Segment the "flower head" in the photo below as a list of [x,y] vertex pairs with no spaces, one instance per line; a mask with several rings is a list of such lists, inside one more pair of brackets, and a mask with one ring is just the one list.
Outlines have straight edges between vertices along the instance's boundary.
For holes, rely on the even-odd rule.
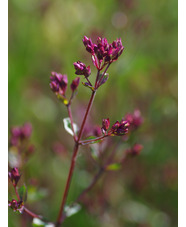
[[85,75],[83,76],[88,77],[91,73],[91,71],[90,66],[86,67],[86,65],[80,61],[75,62],[73,64],[74,66],[76,71],[75,72],[76,75]]
[[126,114],[125,119],[126,120],[130,123],[130,128],[133,129],[137,129],[143,122],[143,118],[142,118],[140,110],[136,109],[133,114],[130,113]]
[[109,128],[110,124],[110,121],[108,117],[107,119],[103,119],[102,122],[102,128],[101,128],[104,134]]
[[139,155],[141,152],[143,148],[144,147],[140,144],[134,144],[132,148],[127,150],[127,153],[133,155],[131,156]]
[[111,63],[117,60],[118,58],[122,53],[124,49],[123,45],[122,44],[121,39],[118,39],[109,44],[106,38],[97,37],[97,43],[93,43],[91,39],[85,36],[84,35],[83,44],[85,45],[86,49],[90,54],[91,52],[93,62],[96,67],[100,70],[102,70],[106,65]]
[[89,38],[85,36],[84,36],[83,40],[82,40],[84,45],[85,45],[87,51],[92,54],[94,53],[94,45],[91,39],[92,38]]
[[110,133],[114,135],[119,136],[125,135],[128,131],[129,125],[130,125],[128,121],[126,121],[122,120],[121,122],[117,121],[115,122],[110,131]]
[[75,90],[76,90],[79,85],[80,79],[78,76],[77,78],[75,78],[72,82],[70,86],[73,93]]
[[16,212],[16,211],[20,213],[22,213],[24,209],[24,206],[22,201],[16,201],[14,198],[13,200],[8,202],[8,206],[13,209],[14,212]]
[[66,91],[68,82],[67,75],[63,75],[59,73],[53,72],[52,71],[50,79],[51,83],[50,81],[50,86],[53,92],[55,92],[57,94],[64,96]]
[[20,143],[18,142],[26,139],[29,139],[32,133],[32,125],[30,123],[26,123],[22,126],[16,126],[11,129],[11,135],[10,142],[11,140],[11,145],[16,146]]
[[14,186],[16,186],[21,176],[19,173],[19,172],[18,168],[13,168],[8,174],[9,179],[11,180]]

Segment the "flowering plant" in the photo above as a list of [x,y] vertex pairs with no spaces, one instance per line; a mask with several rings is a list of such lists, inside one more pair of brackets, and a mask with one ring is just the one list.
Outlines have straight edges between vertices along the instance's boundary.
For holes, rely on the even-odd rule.
[[9,203],[9,207],[15,211],[21,213],[25,212],[34,218],[34,222],[35,226],[61,226],[65,219],[76,210],[77,212],[80,208],[79,203],[84,203],[84,197],[93,187],[104,173],[108,171],[112,171],[120,169],[125,159],[131,156],[139,155],[143,147],[139,144],[133,144],[125,153],[121,160],[115,160],[115,155],[117,150],[117,146],[105,159],[97,152],[91,153],[92,157],[98,166],[98,171],[87,188],[85,188],[75,201],[68,207],[66,203],[76,163],[78,152],[81,146],[88,146],[92,147],[96,143],[101,144],[109,138],[107,137],[120,136],[122,141],[126,141],[129,135],[141,125],[143,121],[139,110],[135,110],[133,114],[129,113],[119,121],[111,124],[108,117],[102,120],[102,124],[98,129],[97,127],[93,136],[89,137],[83,134],[84,132],[87,118],[89,114],[96,94],[99,88],[107,81],[109,76],[107,72],[111,64],[117,60],[124,50],[121,39],[118,39],[109,44],[106,38],[102,38],[98,37],[96,43],[93,43],[91,39],[85,36],[83,39],[83,43],[90,55],[97,72],[94,83],[92,83],[89,79],[91,72],[90,66],[87,66],[79,60],[73,64],[75,69],[75,74],[84,78],[86,82],[81,82],[85,87],[90,89],[91,95],[81,124],[79,128],[77,126],[74,122],[72,115],[71,106],[80,84],[81,77],[77,77],[70,83],[71,94],[69,98],[65,95],[68,87],[68,80],[67,75],[55,72],[51,72],[50,83],[50,87],[52,91],[62,103],[67,107],[68,117],[64,119],[64,128],[73,136],[74,142],[74,146],[69,171],[56,222],[49,222],[43,217],[32,212],[25,206],[26,198],[26,186],[17,187],[21,177],[19,170],[27,160],[29,155],[34,151],[34,147],[30,142],[30,138],[32,131],[31,124],[27,123],[21,127],[13,127],[11,133],[11,146],[17,150],[17,161],[10,165],[12,168],[8,174],[10,181],[14,188],[18,200],[12,199]]

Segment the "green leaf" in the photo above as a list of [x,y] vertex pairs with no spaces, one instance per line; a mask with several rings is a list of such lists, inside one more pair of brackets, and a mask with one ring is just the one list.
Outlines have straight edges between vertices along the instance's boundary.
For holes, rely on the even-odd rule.
[[[86,139],[82,144],[83,145],[92,144],[99,143],[102,139],[95,141],[91,141],[93,142],[88,141],[88,140],[92,140],[98,138],[94,136],[91,136],[87,138]],[[87,143],[86,141],[87,140]]]
[[33,218],[32,226],[37,227],[54,227],[56,226],[52,223],[43,222],[43,221],[38,218]]
[[[99,86],[103,85],[108,79],[109,78],[109,74],[107,73],[105,73],[105,74],[100,82],[100,85]],[[101,73],[99,78],[101,79],[101,78],[103,74],[104,73]]]
[[[73,136],[74,134],[71,127],[71,122],[69,117],[63,119],[64,127],[67,132]],[[73,123],[73,127],[76,134],[78,130],[78,128],[77,124]]]
[[23,185],[18,189],[18,193],[20,197],[20,201],[21,200],[25,202],[27,199],[27,190],[25,185]]
[[81,210],[81,206],[78,204],[76,203],[71,206],[65,206],[64,212],[65,211],[67,217],[69,217],[75,214]]
[[121,169],[121,164],[117,163],[113,163],[109,165],[106,167],[106,170],[111,171],[116,171],[120,169]]

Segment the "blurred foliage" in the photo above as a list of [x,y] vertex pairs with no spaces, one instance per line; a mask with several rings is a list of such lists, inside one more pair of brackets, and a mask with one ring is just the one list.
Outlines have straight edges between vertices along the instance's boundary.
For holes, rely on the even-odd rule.
[[[49,83],[50,71],[56,71],[68,75],[70,82],[75,77],[73,62],[79,60],[92,65],[90,57],[86,52],[81,40],[85,34],[94,40],[98,35],[106,37],[110,43],[120,36],[126,49],[117,62],[113,63],[109,70],[109,80],[98,91],[89,121],[100,126],[103,118],[109,117],[112,121],[119,120],[128,112],[132,112],[136,108],[140,109],[145,120],[135,139],[137,143],[143,143],[144,149],[140,156],[127,162],[121,171],[109,172],[90,193],[90,204],[89,209],[84,208],[79,212],[66,220],[63,226],[116,227],[172,227],[177,226],[177,87],[177,1],[171,0],[163,0],[158,2],[154,0],[109,0],[105,1],[65,0],[9,0],[9,128],[14,125],[21,125],[26,121],[32,122],[33,128],[32,142],[36,145],[36,151],[25,167],[23,173],[28,190],[28,198],[26,203],[31,210],[46,217],[52,222],[56,219],[69,167],[72,148],[72,137],[63,129],[63,118],[67,117],[66,109],[59,102],[50,90]],[[68,200],[70,203],[87,186],[93,177],[84,167],[86,160],[82,150],[79,157]],[[90,90],[80,85],[78,94],[72,106],[75,122],[81,122],[83,111],[90,95]],[[18,215],[9,210],[9,226],[13,227],[22,226],[31,226],[30,222],[24,220]],[[53,152],[54,143],[60,143],[62,147],[61,152]],[[92,69],[92,78],[96,72]]]

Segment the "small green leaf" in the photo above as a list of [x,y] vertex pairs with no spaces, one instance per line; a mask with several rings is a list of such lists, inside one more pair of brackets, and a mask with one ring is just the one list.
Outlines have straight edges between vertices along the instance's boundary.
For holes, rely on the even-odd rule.
[[69,217],[75,214],[81,210],[81,206],[78,204],[76,203],[71,206],[66,206],[64,210],[66,214],[67,217]]
[[121,169],[121,164],[117,163],[113,163],[109,165],[106,167],[106,170],[111,171],[116,171],[120,169]]
[[25,185],[23,185],[18,189],[18,193],[20,197],[20,200],[25,202],[27,199],[27,190]]
[[[69,117],[63,119],[64,127],[67,132],[73,136],[74,135],[71,127],[71,122]],[[73,123],[73,127],[76,134],[78,130],[78,128],[77,124]]]
[[[103,85],[108,79],[109,78],[109,74],[107,73],[105,73],[105,74],[100,82],[100,85],[99,86]],[[101,79],[101,78],[103,74],[101,73],[99,78]]]
[[98,137],[92,136],[91,136],[87,138],[86,139],[82,144],[82,145],[93,144],[101,142],[101,139],[96,141],[92,141],[92,142],[88,140],[93,140],[97,138]]

